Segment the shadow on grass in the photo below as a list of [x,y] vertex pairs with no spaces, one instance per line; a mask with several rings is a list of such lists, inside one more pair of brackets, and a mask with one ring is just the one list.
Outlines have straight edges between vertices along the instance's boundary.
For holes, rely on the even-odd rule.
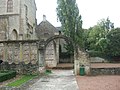
[[29,81],[29,80],[33,79],[39,75],[23,75],[21,78],[13,82],[7,84],[7,86],[12,87],[18,87]]

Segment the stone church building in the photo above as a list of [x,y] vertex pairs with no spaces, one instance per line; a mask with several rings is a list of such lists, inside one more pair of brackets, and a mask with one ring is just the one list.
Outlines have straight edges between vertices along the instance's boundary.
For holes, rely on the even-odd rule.
[[[28,40],[29,43],[29,40],[42,40],[42,39],[46,40],[52,36],[60,34],[58,29],[52,25],[49,21],[46,20],[46,16],[44,14],[43,17],[43,21],[38,25],[37,26],[36,19],[36,7],[35,0],[0,0],[0,43],[0,59],[2,60],[6,60],[10,63],[14,62],[13,61],[18,63],[22,61],[26,62],[31,61],[33,62],[33,60],[37,61],[37,54],[38,50],[37,49],[33,50],[30,48],[35,48],[35,46],[36,44],[25,43],[21,44],[23,42],[19,40]],[[60,62],[59,59],[59,46],[60,42],[64,42],[64,40],[57,39],[55,40],[50,42],[47,46],[45,52],[45,58],[46,66],[49,67],[56,67],[56,65]],[[4,41],[9,41],[5,43],[7,44],[3,44]],[[14,44],[16,44],[19,46],[14,46]],[[11,41],[13,40],[17,40],[17,42],[15,41]],[[38,55],[38,59],[39,57],[41,55]],[[33,54],[33,56],[29,56]],[[2,48],[4,47],[5,49]],[[7,52],[8,51],[10,52]],[[28,59],[30,60],[27,60]]]
[[[50,23],[46,20],[46,16],[44,14],[43,19],[43,21],[38,25],[37,26],[36,19],[36,7],[35,0],[0,0],[0,60],[4,61],[2,62],[0,66],[0,69],[5,70],[15,70],[19,73],[23,74],[31,72],[34,73],[34,71],[38,71],[38,68],[45,67],[56,67],[60,62],[67,63],[73,63],[73,59],[74,61],[75,72],[76,74],[78,70],[79,72],[79,64],[85,65],[85,63],[89,61],[87,61],[86,53],[82,52],[78,47],[78,49],[80,53],[79,55],[77,54],[74,55],[74,58],[70,59],[60,59],[59,54],[60,56],[60,51],[65,51],[63,47],[63,46],[65,43],[65,41],[70,43],[71,41],[69,38],[63,35],[61,35],[60,31],[56,28]],[[52,39],[51,38],[56,36],[63,36]],[[47,43],[47,46],[45,43],[50,39],[51,41]],[[80,60],[84,62],[81,63]]]
[[[56,67],[57,63],[59,63],[59,40],[57,39],[58,40],[51,41],[47,46],[45,52],[45,59],[46,67]],[[59,35],[59,33],[58,29],[53,26],[50,22],[46,20],[46,16],[44,14],[43,16],[43,20],[38,26],[37,24],[36,31],[37,37],[40,39],[46,40],[52,36],[57,35]]]
[[[55,67],[60,63],[71,63],[73,62],[73,58],[68,58],[70,57],[66,58],[62,58],[61,59],[60,54],[66,52],[66,49],[64,48],[64,44],[66,44],[66,41],[63,39],[55,39],[49,43],[46,48],[45,53],[45,59],[46,67]],[[62,34],[60,28],[61,27],[55,27],[48,21],[47,20],[45,15],[43,15],[43,20],[38,26],[37,24],[36,30],[36,34],[39,39],[41,39],[46,40],[55,35],[60,35]]]
[[36,18],[36,7],[35,0],[0,0],[0,41],[3,40],[3,41],[6,40],[24,40],[33,39],[37,38],[35,36]]

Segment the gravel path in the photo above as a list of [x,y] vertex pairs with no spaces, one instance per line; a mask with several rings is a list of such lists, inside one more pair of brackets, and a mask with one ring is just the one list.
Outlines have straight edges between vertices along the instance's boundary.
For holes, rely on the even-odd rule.
[[80,89],[81,90],[120,90],[120,76],[76,76],[76,78],[78,85]]
[[52,70],[53,73],[48,76],[43,76],[45,77],[40,78],[40,80],[39,80],[29,88],[26,90],[79,90],[77,84],[75,77],[72,70]]

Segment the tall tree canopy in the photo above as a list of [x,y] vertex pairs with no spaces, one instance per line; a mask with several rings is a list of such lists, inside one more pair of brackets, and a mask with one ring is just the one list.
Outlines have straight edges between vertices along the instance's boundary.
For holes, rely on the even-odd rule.
[[108,42],[109,44],[108,40],[109,41],[107,36],[109,32],[112,32],[110,31],[114,30],[114,23],[112,23],[109,19],[109,18],[105,19],[102,19],[97,23],[98,24],[90,28],[89,29],[87,35],[86,44],[85,42],[86,46],[86,49],[92,51],[97,51],[101,53],[105,54],[105,51],[108,47]]
[[74,42],[75,43],[79,44],[79,46],[83,47],[83,38],[82,40],[83,35],[82,24],[81,15],[79,15],[79,11],[78,7],[76,3],[76,0],[57,0],[58,7],[57,8],[57,15],[62,25],[62,30],[64,34],[65,35],[69,37],[71,37]]
[[117,29],[112,30],[108,33],[106,37],[107,37],[108,40],[107,47],[105,50],[105,53],[109,56],[119,56],[120,58],[120,28],[115,28]]

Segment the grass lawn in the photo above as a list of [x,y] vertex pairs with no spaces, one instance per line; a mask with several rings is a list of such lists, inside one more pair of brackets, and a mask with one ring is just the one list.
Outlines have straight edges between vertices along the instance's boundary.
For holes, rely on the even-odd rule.
[[7,86],[13,87],[17,87],[20,86],[30,80],[36,77],[38,75],[26,75],[22,76],[19,80],[17,80],[8,84]]
[[[20,78],[20,79],[13,82],[7,84],[7,86],[14,87],[18,87],[22,85],[28,81],[38,76],[39,75],[25,75]],[[48,75],[52,73],[51,70],[46,70],[45,73],[45,75]]]

